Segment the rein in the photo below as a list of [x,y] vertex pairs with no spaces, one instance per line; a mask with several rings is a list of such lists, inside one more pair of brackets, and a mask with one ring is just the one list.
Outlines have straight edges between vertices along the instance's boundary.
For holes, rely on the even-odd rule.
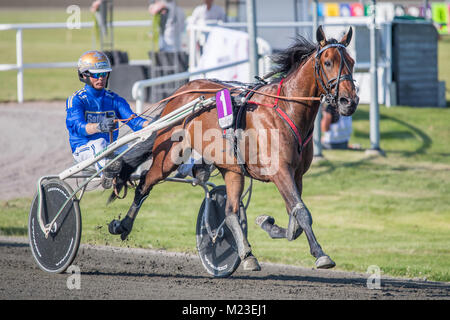
[[[145,111],[138,115],[133,115],[126,119],[115,119],[115,122],[122,122],[121,126],[113,130],[117,130],[124,125],[130,121],[135,118],[143,115],[147,113],[152,107],[152,106],[159,105],[163,103],[176,98],[180,96],[185,94],[196,93],[216,93],[221,90],[215,89],[203,89],[199,90],[186,90],[170,96],[166,98],[161,100],[147,108]],[[303,101],[320,101],[321,98],[317,97],[292,97],[280,96],[281,81],[279,85],[278,91],[276,95],[271,94],[251,89],[245,89],[245,90],[262,95],[269,97],[275,98],[276,100],[275,104],[270,106],[272,107],[277,104],[279,99],[286,101],[300,102]],[[229,90],[233,90],[242,89],[242,87],[238,86],[234,86],[229,88]],[[258,104],[268,106],[264,104],[258,103],[251,101],[248,103]]]

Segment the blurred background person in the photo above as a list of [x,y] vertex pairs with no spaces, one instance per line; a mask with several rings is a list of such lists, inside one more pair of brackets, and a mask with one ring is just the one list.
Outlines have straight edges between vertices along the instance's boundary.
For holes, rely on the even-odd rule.
[[153,43],[154,45],[152,49],[155,51],[166,51],[173,52],[181,50],[182,42],[181,36],[185,28],[185,15],[182,9],[176,5],[175,0],[156,0],[151,3],[148,8],[149,12],[153,17]]
[[214,4],[212,0],[204,0],[203,3],[195,8],[190,18],[189,17],[190,23],[197,24],[201,23],[204,24],[209,21],[221,21],[226,22],[226,14],[224,9],[220,6]]
[[95,25],[95,35],[97,44],[99,45],[101,50],[107,49],[111,50],[113,49],[112,18],[113,8],[113,4],[112,0],[96,0],[91,4],[90,11],[93,13]]
[[[214,4],[212,0],[203,0],[203,4],[200,5],[194,8],[192,15],[188,19],[188,23],[191,25],[205,25],[208,23],[214,23],[219,21],[226,22],[226,14],[224,9],[220,6]],[[203,54],[203,48],[206,42],[207,38],[207,34],[202,32],[197,35],[197,43],[196,41],[197,50],[200,55]]]
[[336,112],[332,106],[329,105],[322,109],[322,113],[321,128],[322,134],[321,141],[323,149],[349,149],[349,142],[352,132],[352,116],[341,116]]

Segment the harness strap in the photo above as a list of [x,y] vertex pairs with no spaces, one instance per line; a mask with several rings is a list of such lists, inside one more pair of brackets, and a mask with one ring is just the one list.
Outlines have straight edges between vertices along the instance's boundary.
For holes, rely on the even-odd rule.
[[277,106],[274,107],[274,108],[283,120],[286,122],[293,133],[296,140],[298,144],[298,150],[300,154],[300,156],[302,152],[304,147],[311,141],[313,134],[314,127],[312,127],[309,131],[307,136],[306,136],[304,141],[303,142],[299,131],[296,125],[295,124],[283,110]]
[[[280,97],[281,87],[284,80],[284,78],[283,77],[278,85],[277,93],[274,97],[274,95],[271,95],[257,91],[257,87],[256,89],[247,89],[249,90],[246,96],[247,103],[251,104],[264,106],[274,108],[278,103]],[[249,99],[254,93],[257,93],[265,95],[271,97],[275,98],[275,100],[274,104],[266,104],[253,101],[248,101]]]
[[296,139],[299,146],[299,152],[301,152],[301,150],[303,147],[302,139],[298,129],[294,122],[290,119],[290,118],[282,109],[277,106],[275,106],[274,109],[285,122],[286,122],[293,133]]
[[[313,129],[309,132],[303,143],[300,131],[290,117],[280,108],[279,109],[278,103],[280,96],[282,85],[284,81],[284,78],[282,78],[278,85],[277,92],[274,104],[270,105],[271,104],[264,104],[253,101],[248,101],[247,103],[269,107],[275,110],[282,119],[287,123],[293,134],[298,144],[298,150],[300,154],[301,154],[304,147],[308,144],[312,137]],[[253,92],[257,92],[256,90],[252,90]]]

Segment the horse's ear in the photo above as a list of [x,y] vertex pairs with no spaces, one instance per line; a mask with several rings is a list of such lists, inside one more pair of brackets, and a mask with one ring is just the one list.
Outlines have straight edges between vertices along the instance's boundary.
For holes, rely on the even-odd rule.
[[321,46],[325,46],[326,44],[326,37],[324,32],[322,26],[319,26],[316,33],[316,37],[317,41]]
[[350,27],[348,31],[343,37],[340,42],[342,44],[347,47],[350,42],[351,41],[353,32],[352,27]]

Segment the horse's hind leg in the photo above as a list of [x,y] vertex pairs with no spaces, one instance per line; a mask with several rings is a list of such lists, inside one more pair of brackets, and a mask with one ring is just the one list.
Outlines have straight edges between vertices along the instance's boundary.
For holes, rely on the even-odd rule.
[[139,184],[135,191],[135,196],[132,204],[131,205],[125,218],[120,221],[114,219],[109,225],[109,232],[112,234],[120,234],[122,240],[125,240],[132,230],[134,221],[143,203],[149,194],[154,185],[163,180],[178,166],[172,162],[171,163],[170,157],[166,157],[164,152],[160,152],[154,157],[152,165],[150,169],[142,174],[140,180]]
[[120,234],[122,240],[125,240],[128,236],[131,233],[134,221],[145,199],[147,198],[151,189],[150,185],[146,187],[146,177],[147,171],[142,173],[139,184],[135,191],[135,196],[133,202],[128,211],[126,216],[121,220],[113,220],[109,225],[109,231],[111,234],[118,235]]
[[224,174],[224,179],[226,184],[227,196],[225,212],[226,215],[225,222],[227,226],[231,231],[236,242],[239,256],[242,261],[243,269],[250,271],[259,271],[261,268],[257,260],[253,255],[251,251],[251,247],[243,230],[239,221],[238,215],[241,195],[244,187],[244,178],[241,174],[230,171],[226,171]]
[[[271,216],[265,215],[261,215],[256,218],[256,224],[260,226],[263,230],[267,232],[269,236],[273,239],[287,239],[290,241],[295,240],[301,234],[303,230],[299,226],[290,228],[284,228],[275,224],[275,219]],[[291,222],[290,225],[292,226],[296,223],[298,226],[298,222]],[[294,230],[295,232],[289,231]],[[296,219],[293,220],[296,221]],[[289,210],[288,213],[289,215]]]
[[269,236],[273,239],[281,239],[285,238],[289,241],[295,240],[302,234],[303,230],[300,226],[296,218],[290,215],[290,209],[291,208],[287,207],[287,212],[289,216],[289,223],[287,228],[284,228],[275,224],[275,219],[271,216],[265,215],[261,215],[256,218],[256,224],[260,226],[263,230],[267,232]]

